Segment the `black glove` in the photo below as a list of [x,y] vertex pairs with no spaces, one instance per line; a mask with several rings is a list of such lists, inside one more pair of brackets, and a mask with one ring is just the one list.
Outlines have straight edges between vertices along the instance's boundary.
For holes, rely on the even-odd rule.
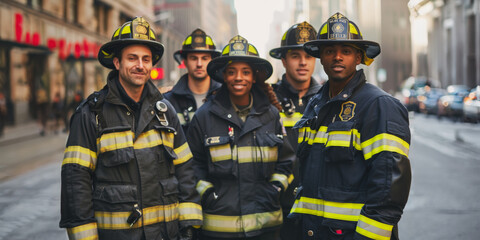
[[192,226],[188,226],[181,229],[180,228],[180,233],[179,240],[193,240],[194,234],[194,230]]

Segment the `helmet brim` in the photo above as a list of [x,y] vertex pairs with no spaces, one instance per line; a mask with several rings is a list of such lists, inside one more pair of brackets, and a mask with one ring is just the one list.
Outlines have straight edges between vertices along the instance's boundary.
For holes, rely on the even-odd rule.
[[98,60],[105,68],[115,69],[113,62],[114,55],[114,51],[118,48],[123,48],[129,45],[136,44],[146,45],[151,49],[152,53],[152,65],[155,65],[161,58],[163,54],[164,50],[164,46],[159,42],[150,40],[134,39],[118,39],[120,40],[115,40],[104,44],[100,49],[98,53]]
[[342,43],[351,44],[357,45],[357,46],[365,51],[366,56],[372,59],[379,55],[381,51],[380,45],[376,42],[364,40],[347,40],[343,39],[339,40],[329,39],[317,39],[319,40],[314,40],[307,42],[303,46],[304,50],[310,55],[317,58],[320,58],[321,51],[320,46],[325,45],[329,45]]
[[220,56],[221,54],[222,53],[218,50],[204,49],[199,50],[199,49],[185,49],[183,50],[179,50],[174,53],[173,56],[176,62],[180,65],[182,63],[182,59],[183,61],[185,55],[189,53],[209,53],[212,55],[212,59]]
[[280,59],[282,58],[282,54],[286,51],[292,49],[301,49],[303,48],[303,44],[299,45],[292,45],[284,46],[277,48],[271,49],[269,53],[270,56],[276,59]]
[[263,82],[271,76],[273,72],[273,68],[270,62],[262,58],[255,56],[251,56],[245,55],[247,56],[222,56],[214,59],[209,63],[207,67],[207,71],[210,77],[218,82],[222,83],[224,82],[223,77],[223,72],[225,68],[229,63],[234,62],[244,62],[250,64],[256,71],[256,82]]

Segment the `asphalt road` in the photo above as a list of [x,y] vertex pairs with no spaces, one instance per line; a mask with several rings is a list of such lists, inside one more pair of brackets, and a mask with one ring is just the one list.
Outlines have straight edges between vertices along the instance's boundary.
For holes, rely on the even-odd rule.
[[[439,120],[433,117],[427,118],[422,115],[415,115],[411,120],[412,139],[410,154],[413,176],[410,197],[399,225],[400,239],[445,240],[457,239],[468,240],[479,239],[480,233],[480,182],[480,124],[455,123],[448,120]],[[0,145],[0,240],[51,239],[62,240],[67,239],[65,231],[58,227],[60,208],[60,168],[66,134],[27,138],[20,142]]]

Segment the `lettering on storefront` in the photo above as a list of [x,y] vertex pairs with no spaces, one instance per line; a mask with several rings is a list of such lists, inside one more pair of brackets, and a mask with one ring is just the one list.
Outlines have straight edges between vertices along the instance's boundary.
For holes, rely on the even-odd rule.
[[[84,38],[83,41],[67,42],[65,38],[60,38],[50,37],[46,39],[46,46],[50,51],[54,51],[58,50],[58,55],[60,59],[65,60],[67,57],[72,56],[77,59],[81,57],[88,58],[96,58],[99,50],[100,49],[100,45],[94,42],[92,42]],[[37,47],[42,45],[41,39],[41,34],[37,32],[32,33],[27,31],[24,33],[23,16],[21,13],[15,13],[15,39],[17,43],[21,43]]]

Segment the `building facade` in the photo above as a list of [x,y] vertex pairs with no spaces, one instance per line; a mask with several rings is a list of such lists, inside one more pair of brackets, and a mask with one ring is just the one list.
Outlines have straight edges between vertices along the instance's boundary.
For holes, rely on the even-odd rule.
[[453,84],[466,85],[470,88],[480,84],[480,1],[476,0],[410,0],[408,4],[411,13],[410,20],[412,25],[413,49],[412,47],[413,63],[413,74],[416,76],[426,76],[427,78],[437,80],[442,88]]
[[47,93],[47,102],[51,100],[56,94],[60,94],[66,106],[71,102],[76,92],[81,93],[84,97],[103,86],[108,71],[98,63],[97,58],[98,51],[102,44],[109,41],[114,30],[122,24],[136,16],[144,16],[149,20],[153,20],[153,0],[1,0],[0,4],[0,91],[4,93],[7,98],[8,112],[8,122],[11,126],[33,121],[37,115],[35,107],[40,99],[39,92]]

